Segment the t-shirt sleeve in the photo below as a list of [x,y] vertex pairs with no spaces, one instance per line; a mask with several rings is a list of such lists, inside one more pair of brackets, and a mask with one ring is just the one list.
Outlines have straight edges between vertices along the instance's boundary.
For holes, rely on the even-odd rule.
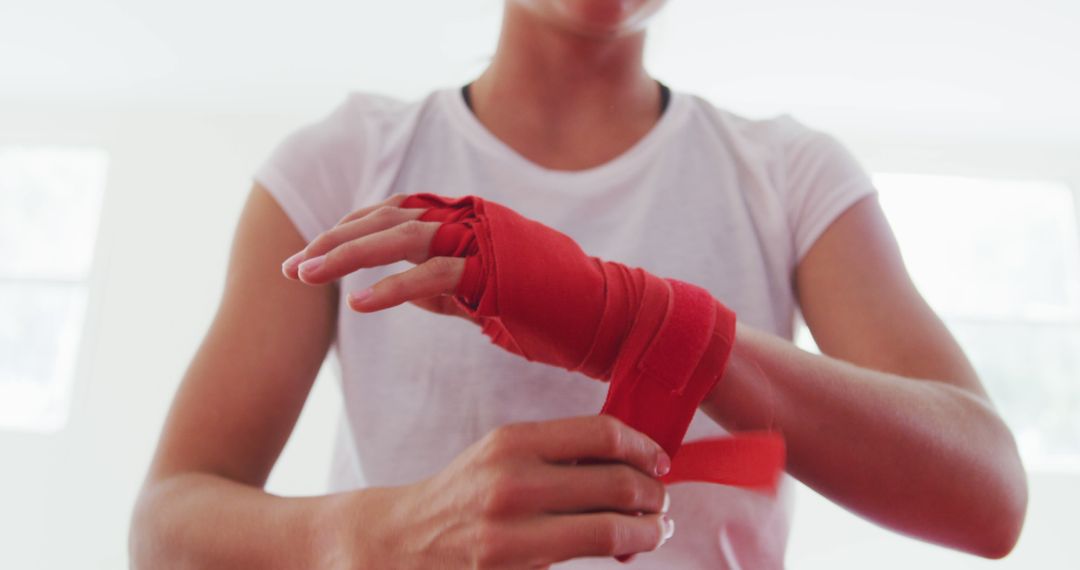
[[361,174],[366,153],[365,129],[357,117],[356,100],[349,99],[323,119],[298,129],[285,138],[255,172],[255,181],[264,187],[273,196],[305,240],[309,241],[334,225],[351,210],[361,183]]
[[875,194],[876,190],[869,175],[847,148],[831,135],[804,126],[793,119],[785,117],[783,153],[785,195],[788,223],[793,237],[796,263],[800,262],[817,240],[840,215],[864,197]]

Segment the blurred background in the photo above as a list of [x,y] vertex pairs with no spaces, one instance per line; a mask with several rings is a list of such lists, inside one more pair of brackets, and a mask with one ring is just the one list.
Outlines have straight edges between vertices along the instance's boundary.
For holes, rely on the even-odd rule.
[[[171,396],[209,322],[222,289],[228,242],[254,170],[286,133],[325,114],[354,89],[413,99],[437,88],[462,84],[481,72],[494,48],[502,10],[500,0],[307,0],[303,2],[116,0],[0,0],[0,569],[125,568],[128,518]],[[924,544],[879,529],[801,488],[787,561],[790,569],[902,568],[1077,568],[1076,515],[1080,510],[1080,98],[1080,4],[1074,0],[755,1],[673,0],[653,25],[647,59],[650,72],[676,89],[700,94],[722,107],[754,118],[786,113],[842,139],[874,175],[916,283],[964,345],[1018,439],[1029,471],[1031,498],[1025,531],[1015,552],[1002,562],[989,562]],[[340,404],[330,367],[325,367],[295,433],[269,483],[271,492],[312,495],[323,490]],[[799,344],[814,348],[804,330]]]

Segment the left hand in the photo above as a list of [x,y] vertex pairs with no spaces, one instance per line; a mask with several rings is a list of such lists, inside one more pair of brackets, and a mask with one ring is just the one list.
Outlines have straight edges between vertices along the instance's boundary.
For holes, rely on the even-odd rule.
[[407,195],[396,194],[379,203],[358,210],[343,218],[337,225],[316,237],[307,247],[284,262],[281,268],[286,277],[313,285],[321,285],[341,278],[362,268],[372,268],[405,260],[417,265],[413,268],[384,278],[366,290],[349,292],[347,299],[350,307],[357,312],[372,312],[411,302],[429,311],[471,319],[454,301],[452,295],[463,274],[465,263],[464,258],[428,256],[431,241],[441,222],[435,221],[427,222],[417,220],[426,209],[398,207]]

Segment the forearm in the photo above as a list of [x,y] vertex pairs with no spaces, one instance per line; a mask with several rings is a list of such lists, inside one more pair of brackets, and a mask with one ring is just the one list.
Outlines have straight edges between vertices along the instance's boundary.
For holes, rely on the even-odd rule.
[[920,538],[986,556],[1001,556],[1010,549],[1018,534],[1026,503],[1026,485],[1012,435],[986,400],[944,382],[914,379],[858,367],[829,357],[806,353],[784,340],[740,325],[727,371],[703,404],[703,409],[726,428],[739,430],[769,428],[781,430],[789,445],[789,473],[832,500],[880,524]]
[[149,483],[140,497],[134,516],[130,540],[132,568],[328,568],[334,538],[328,515],[333,510],[337,496],[302,498],[284,498],[271,495],[259,489],[209,474],[190,473],[177,475]]

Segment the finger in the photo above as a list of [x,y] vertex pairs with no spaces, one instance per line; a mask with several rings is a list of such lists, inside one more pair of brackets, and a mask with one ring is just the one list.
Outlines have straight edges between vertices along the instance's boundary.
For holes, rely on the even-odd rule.
[[538,483],[533,494],[540,503],[534,507],[549,513],[583,513],[611,511],[627,514],[654,514],[666,512],[671,502],[665,485],[655,478],[624,464],[606,464],[602,465],[551,466],[537,471]]
[[413,299],[410,302],[424,310],[438,314],[458,317],[480,325],[480,319],[471,316],[460,307],[450,295],[440,295],[433,297]]
[[572,515],[554,515],[533,520],[521,526],[520,535],[511,538],[525,550],[545,553],[549,558],[545,562],[553,563],[576,558],[591,556],[623,556],[652,551],[660,547],[674,533],[674,523],[665,515],[656,514],[636,516],[611,513],[593,513]]
[[322,284],[342,277],[359,269],[381,266],[404,260],[420,263],[428,258],[429,246],[435,232],[441,224],[437,222],[424,222],[413,220],[395,226],[342,244],[325,254],[308,260],[301,264],[298,271],[301,281],[310,284]]
[[456,288],[464,270],[465,262],[464,258],[448,257],[434,257],[404,272],[389,276],[381,280],[367,290],[350,294],[348,300],[350,307],[357,312],[372,312],[392,307],[410,301],[452,294]]
[[336,225],[340,225],[365,216],[383,206],[398,206],[409,196],[406,194],[396,193],[377,203],[354,211],[342,218]]
[[534,447],[546,461],[561,463],[589,460],[616,461],[630,465],[651,476],[656,476],[670,470],[670,459],[660,446],[650,438],[609,415],[577,417],[533,424],[518,424],[524,426],[533,426],[531,430],[526,429],[523,437],[532,437]]
[[301,251],[284,262],[282,266],[283,273],[289,278],[298,279],[298,266],[305,261],[320,256],[349,241],[390,228],[402,223],[418,218],[425,210],[413,208],[405,209],[387,205],[383,205],[371,210],[364,216],[339,224],[318,236]]

